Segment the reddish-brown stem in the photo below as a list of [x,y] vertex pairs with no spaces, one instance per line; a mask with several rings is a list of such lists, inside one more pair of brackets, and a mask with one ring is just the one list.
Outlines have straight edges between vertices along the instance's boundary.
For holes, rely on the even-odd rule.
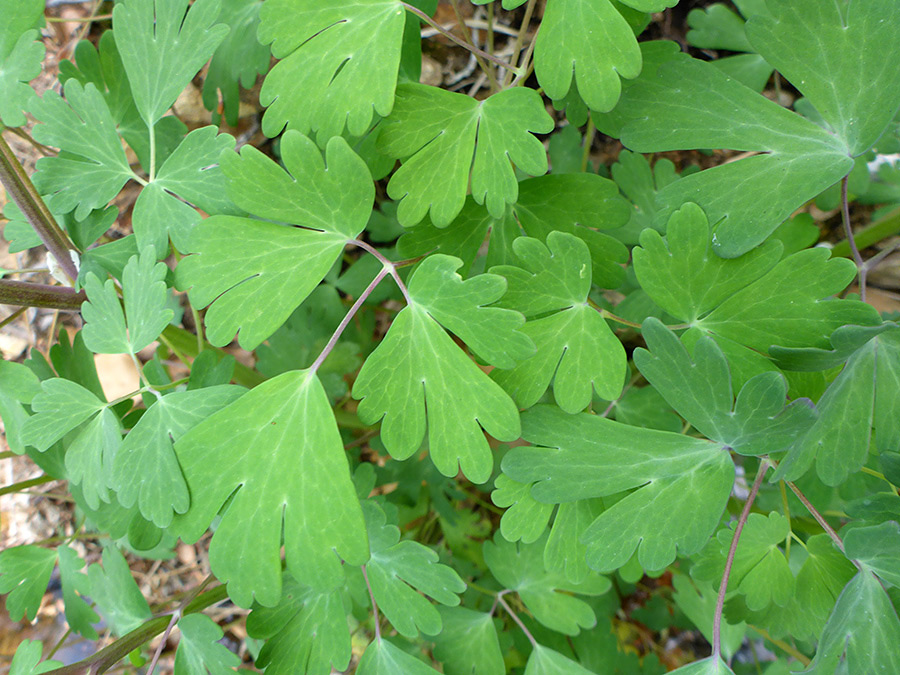
[[841,180],[841,206],[842,220],[847,240],[851,250],[853,259],[857,266],[859,278],[859,284],[860,298],[864,303],[866,299],[866,267],[856,243],[850,222],[848,191],[848,186],[849,174]]
[[[821,514],[811,503],[795,484],[789,481],[785,481],[787,485],[828,535],[841,552],[845,554],[845,548],[842,541],[836,532],[825,519]],[[856,567],[860,568],[859,563],[855,560],[851,560]]]
[[537,646],[537,642],[525,625],[505,600],[503,597],[503,592],[497,595],[497,601],[505,610],[524,633],[533,646]]
[[87,299],[83,291],[76,292],[73,288],[25,282],[13,280],[0,279],[0,304],[30,307],[38,307],[76,311],[80,310],[82,303]]
[[367,572],[366,565],[361,566],[363,576],[369,593],[373,609],[373,613],[375,628],[375,639],[380,641],[381,637],[380,621],[377,604],[375,599],[373,590],[368,577]]

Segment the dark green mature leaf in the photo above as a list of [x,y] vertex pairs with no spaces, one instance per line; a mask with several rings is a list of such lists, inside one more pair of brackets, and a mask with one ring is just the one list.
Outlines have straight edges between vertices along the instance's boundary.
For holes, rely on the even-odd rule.
[[50,576],[57,561],[57,554],[55,549],[28,545],[8,548],[0,553],[0,594],[6,595],[5,602],[6,608],[12,620],[18,622],[26,615],[29,622],[34,620],[49,582]]
[[544,564],[544,550],[548,536],[546,531],[534,544],[518,544],[509,542],[500,536],[495,536],[493,542],[485,541],[483,549],[486,563],[494,577],[507,589],[516,591],[536,620],[551,629],[569,635],[576,635],[584,628],[592,628],[597,622],[594,612],[586,602],[575,597],[571,593],[593,596],[605,594],[611,587],[611,582],[605,577],[593,573],[579,583],[573,583],[557,572],[546,570]]
[[[802,92],[831,129],[847,146],[852,157],[862,154],[879,138],[900,109],[900,72],[882,64],[900,60],[900,43],[896,38],[896,28],[900,21],[900,6],[892,0],[873,0],[863,3],[822,3],[815,0],[766,0],[771,16],[757,15],[750,18],[746,28],[751,44],[780,72]],[[876,52],[880,58],[870,58]]]
[[808,669],[802,672],[823,675],[843,671],[852,674],[856,674],[900,671],[900,652],[896,649],[900,641],[900,620],[885,590],[869,569],[863,568],[846,586],[839,597],[827,624],[820,638],[815,658]]
[[240,658],[219,642],[225,633],[208,617],[199,613],[183,616],[177,623],[181,636],[175,656],[174,671],[178,675],[221,675],[234,672],[233,668],[240,664]]
[[538,644],[534,644],[525,669],[525,675],[595,675],[592,671],[588,670],[556,651]]
[[66,545],[58,547],[59,565],[59,571],[65,608],[66,621],[73,630],[88,639],[95,640],[99,636],[92,625],[100,622],[100,617],[83,598],[90,595],[90,585],[87,575],[80,571],[84,566],[84,562],[72,548]]
[[417,638],[419,630],[428,635],[435,635],[441,632],[442,623],[438,611],[421,593],[444,605],[455,606],[459,604],[458,594],[466,590],[466,584],[452,568],[438,562],[438,553],[419,543],[411,540],[400,541],[400,530],[393,524],[388,524],[384,511],[376,503],[367,501],[362,504],[366,518],[371,555],[366,567],[367,575],[377,606],[402,636]]
[[255,607],[247,619],[248,634],[252,637],[267,640],[255,661],[257,666],[265,668],[268,675],[318,675],[330,672],[332,668],[345,671],[352,657],[351,640],[347,619],[348,610],[343,599],[344,588],[323,591],[299,584],[288,573],[284,578],[283,595],[277,606],[271,608]]
[[[453,477],[461,470],[473,482],[482,483],[489,479],[493,466],[493,458],[482,428],[500,441],[515,441],[520,432],[518,412],[514,403],[451,339],[424,307],[414,301],[396,316],[386,336],[364,364],[353,387],[353,397],[361,399],[357,412],[363,423],[373,424],[382,419],[381,438],[389,452],[397,459],[406,459],[418,450],[425,435],[427,408],[428,443],[432,461],[442,474]],[[416,277],[410,283],[410,294],[418,293]]]
[[638,488],[598,516],[581,538],[588,548],[588,565],[600,571],[614,570],[626,563],[636,549],[643,569],[661,569],[674,560],[677,550],[684,556],[699,551],[717,524],[733,484],[734,466],[721,445],[705,440],[664,432],[628,426],[590,414],[568,415],[551,406],[537,406],[523,415],[523,438],[539,447],[514,447],[503,459],[503,471],[518,482],[535,482],[531,493],[539,502],[560,503],[610,495],[629,489]]
[[204,106],[213,113],[214,123],[219,121],[219,99],[220,95],[225,119],[229,126],[236,126],[239,118],[240,99],[239,86],[247,90],[254,86],[257,75],[267,72],[270,61],[270,49],[256,40],[260,11],[263,4],[261,0],[223,0],[218,20],[228,26],[230,31],[213,55],[204,81],[202,94]]
[[434,657],[442,662],[444,675],[505,675],[506,669],[503,659],[494,618],[490,614],[474,611],[460,607],[438,607],[444,629],[435,638]]
[[3,421],[5,438],[10,449],[17,454],[24,454],[26,445],[21,438],[22,428],[29,416],[22,405],[30,405],[34,397],[40,394],[41,390],[40,381],[28,367],[17,363],[0,360],[0,417]]
[[400,673],[404,675],[435,675],[439,672],[382,638],[377,638],[367,648],[357,667],[356,675],[396,675]]
[[533,176],[544,175],[548,167],[546,151],[532,133],[550,133],[554,125],[535,91],[520,87],[504,90],[481,102],[464,95],[420,84],[404,84],[397,87],[397,98],[392,114],[383,124],[377,144],[381,152],[404,160],[402,167],[395,172],[388,185],[388,195],[399,200],[398,215],[400,223],[407,227],[417,224],[430,212],[431,222],[437,227],[447,227],[462,210],[471,180],[471,193],[477,203],[484,204],[495,219],[503,216],[507,205],[518,200],[518,184],[511,162],[522,171]]
[[196,227],[189,248],[195,255],[185,258],[175,271],[179,289],[190,289],[191,302],[196,308],[212,304],[205,316],[208,340],[219,347],[229,343],[239,330],[239,343],[246,349],[253,349],[274,332],[321,281],[341,253],[347,241],[356,238],[366,225],[375,191],[367,167],[340,137],[328,142],[325,161],[315,143],[297,132],[288,131],[280,141],[285,170],[250,145],[243,146],[240,155],[224,153],[220,162],[227,179],[229,195],[237,206],[263,219],[299,224],[303,227],[286,227],[271,222],[228,216],[212,216]]
[[895,521],[888,521],[875,526],[852,528],[844,538],[847,556],[864,564],[877,574],[883,580],[900,588],[900,525]]
[[63,666],[61,662],[54,660],[48,660],[41,663],[42,645],[41,641],[25,639],[18,646],[12,660],[10,666],[9,675],[38,675]]
[[261,104],[269,107],[263,119],[263,132],[269,136],[277,136],[285,126],[305,134],[315,130],[324,139],[339,135],[346,125],[351,135],[361,136],[371,127],[373,112],[385,118],[392,111],[405,22],[405,12],[399,0],[361,0],[350,5],[319,2],[315,0],[270,0],[263,5],[260,14],[259,40],[264,44],[272,43],[272,55],[282,60],[269,72],[260,94]]
[[220,0],[199,0],[188,7],[188,0],[124,0],[113,9],[113,20],[119,51],[127,73],[135,103],[142,119],[152,128],[209,58],[228,33],[228,27],[223,24],[214,24],[220,10]]
[[364,564],[369,556],[364,521],[350,477],[343,445],[326,395],[314,371],[287,372],[262,384],[191,429],[174,444],[191,496],[191,507],[187,514],[176,516],[174,526],[186,542],[199,540],[224,504],[228,502],[210,545],[210,565],[218,578],[228,583],[230,596],[239,606],[249,606],[254,598],[262,605],[275,605],[281,596],[282,577],[280,549],[283,530],[287,568],[299,582],[325,590],[335,587],[344,579],[338,554],[351,565]]
[[90,595],[107,622],[118,635],[124,635],[139,626],[151,616],[150,608],[134,580],[123,556],[115,545],[109,545],[104,548],[102,558],[102,566],[96,562],[88,567],[88,577],[90,581]]
[[535,404],[553,380],[554,395],[560,407],[570,413],[579,412],[590,404],[593,390],[608,400],[617,398],[624,384],[627,363],[624,349],[598,311],[588,305],[587,298],[591,285],[591,261],[587,246],[575,236],[561,232],[552,232],[547,237],[547,246],[534,238],[518,238],[512,243],[521,267],[499,266],[491,271],[507,278],[508,290],[500,304],[520,310],[531,319],[522,330],[537,345],[537,353],[510,370],[494,370],[492,376],[515,400],[520,407],[527,408]]
[[164,263],[157,262],[156,251],[151,247],[146,247],[139,257],[135,256],[130,259],[123,272],[122,281],[125,308],[123,312],[113,280],[107,280],[104,285],[94,274],[89,274],[85,282],[88,299],[82,306],[82,313],[86,324],[83,331],[86,346],[95,353],[126,353],[135,354],[155,340],[172,319],[173,311],[167,308],[167,297],[165,279],[168,269]]
[[788,450],[806,434],[816,420],[816,411],[807,400],[798,400],[785,407],[787,396],[787,381],[779,372],[766,372],[752,378],[743,386],[735,401],[732,394],[731,378],[726,357],[711,337],[701,338],[694,347],[693,357],[673,333],[653,317],[643,322],[642,331],[649,349],[636,349],[633,358],[640,371],[670,405],[707,438],[718,441],[741,454],[757,455]]
[[65,152],[59,156],[45,157],[38,160],[34,182],[41,194],[48,195],[47,205],[52,211],[63,213],[75,210],[75,218],[82,221],[93,209],[105,207],[119,192],[128,180],[135,177],[129,165],[106,101],[93,83],[84,86],[76,80],[69,80],[65,87],[66,101],[53,91],[46,91],[42,98],[33,100],[31,111],[41,123],[32,130],[34,138],[44,144],[59,148]]
[[183,514],[189,509],[190,495],[173,449],[173,442],[178,440],[189,430],[220,409],[236,400],[245,392],[242,388],[228,385],[174,393],[160,398],[150,407],[126,436],[113,461],[111,483],[116,491],[118,501],[127,509],[137,503],[143,516],[161,528],[168,527],[175,513]]

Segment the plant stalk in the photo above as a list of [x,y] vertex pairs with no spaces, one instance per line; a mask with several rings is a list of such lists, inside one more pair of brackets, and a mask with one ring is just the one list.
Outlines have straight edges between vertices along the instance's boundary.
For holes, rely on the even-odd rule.
[[848,187],[849,175],[843,178],[841,182],[841,209],[843,226],[845,231],[846,239],[849,244],[853,259],[856,264],[858,272],[859,284],[860,300],[866,302],[866,267],[856,243],[850,222],[848,191]]
[[0,496],[19,492],[28,488],[58,480],[58,479],[48,475],[45,475],[12,484],[0,488]]
[[0,279],[0,304],[30,307],[39,307],[75,311],[79,311],[83,302],[87,299],[84,291],[76,291],[69,287],[32,283],[13,280]]

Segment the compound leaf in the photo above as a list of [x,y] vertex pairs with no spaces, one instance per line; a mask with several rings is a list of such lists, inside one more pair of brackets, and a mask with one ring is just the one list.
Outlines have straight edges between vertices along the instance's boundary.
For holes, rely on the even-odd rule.
[[173,311],[166,307],[168,301],[165,280],[168,269],[164,263],[157,262],[156,251],[151,247],[146,247],[139,256],[132,256],[124,269],[122,281],[125,308],[123,313],[113,280],[108,280],[103,285],[94,273],[89,273],[84,284],[89,300],[82,305],[82,313],[86,324],[83,331],[86,346],[95,353],[138,353],[156,339],[173,318]]
[[442,618],[443,629],[435,638],[434,657],[442,662],[444,675],[505,675],[506,670],[494,620],[490,614],[474,611],[460,607],[442,607],[437,608]]
[[240,659],[224,645],[219,643],[225,633],[208,617],[200,612],[182,617],[177,624],[182,635],[176,651],[174,668],[177,675],[221,675],[234,672],[233,668],[240,664]]
[[353,387],[353,397],[361,399],[356,413],[365,424],[373,424],[382,419],[381,438],[389,452],[397,459],[405,459],[418,450],[425,435],[427,409],[429,448],[432,460],[440,472],[446,476],[454,476],[461,470],[473,482],[482,483],[489,479],[493,466],[493,457],[481,427],[498,440],[509,442],[519,438],[520,428],[518,412],[514,403],[477,365],[468,358],[423,307],[413,302],[396,316],[386,336],[364,364]]
[[351,136],[361,136],[371,127],[373,112],[385,118],[392,112],[406,18],[402,3],[397,0],[361,0],[350,5],[319,2],[315,0],[275,0],[264,3],[260,13],[259,39],[264,44],[272,43],[272,54],[281,60],[268,74],[260,94],[261,104],[268,107],[263,119],[263,132],[270,137],[278,135],[286,125],[305,134],[314,131],[323,139],[339,136],[346,125]]
[[6,595],[5,603],[11,619],[17,623],[26,615],[29,621],[33,621],[39,609],[57,559],[56,549],[28,545],[8,548],[0,553],[0,593]]
[[187,542],[200,539],[224,504],[228,502],[210,545],[210,564],[217,577],[228,584],[230,597],[240,606],[249,606],[254,597],[263,605],[275,605],[281,596],[281,542],[283,530],[287,568],[299,582],[322,589],[334,588],[345,578],[336,552],[351,565],[364,564],[369,554],[362,513],[350,478],[347,461],[328,398],[314,371],[290,371],[265,382],[191,429],[174,444],[191,496],[191,508],[186,514],[175,516],[174,527]]
[[151,616],[150,608],[134,580],[122,553],[113,545],[104,546],[102,557],[102,566],[98,563],[91,564],[88,569],[88,576],[90,583],[90,596],[108,623],[119,636],[124,635],[139,626]]
[[548,133],[553,130],[553,122],[535,91],[521,87],[506,89],[481,102],[461,94],[419,84],[402,84],[397,87],[397,97],[393,112],[383,125],[378,141],[379,151],[393,157],[406,158],[402,166],[393,175],[388,185],[389,196],[400,201],[397,213],[400,223],[406,227],[416,225],[430,212],[431,222],[439,228],[448,226],[463,208],[471,179],[471,193],[477,203],[485,205],[493,218],[501,218],[508,205],[518,200],[518,184],[511,162],[523,172],[535,176],[544,175],[548,167],[546,151],[541,143],[532,133]]
[[396,675],[400,672],[404,675],[436,675],[438,671],[384,639],[378,638],[367,647],[357,667],[357,675]]
[[210,57],[228,33],[228,26],[215,23],[220,10],[220,0],[199,0],[188,7],[188,0],[127,0],[114,7],[113,19],[119,51],[127,74],[138,111],[148,127],[153,127]]
[[284,578],[282,597],[277,606],[271,608],[255,607],[247,619],[248,634],[252,637],[267,640],[255,661],[259,667],[264,667],[269,675],[319,675],[332,669],[345,670],[350,663],[352,649],[342,588],[325,591],[301,585],[288,574]]
[[366,516],[371,557],[365,568],[372,591],[379,608],[401,635],[412,638],[417,636],[419,630],[428,635],[435,635],[441,632],[441,619],[437,609],[421,594],[428,595],[443,605],[455,606],[459,604],[458,594],[466,590],[466,584],[451,567],[438,563],[438,553],[413,540],[400,541],[400,531],[394,524],[388,524],[384,511],[376,503],[365,501],[362,506]]
[[220,409],[236,400],[245,392],[242,388],[226,385],[173,393],[162,397],[152,404],[126,436],[113,461],[111,483],[117,493],[117,500],[127,509],[137,503],[142,516],[162,528],[168,527],[175,513],[183,514],[189,509],[190,497],[173,448],[173,442],[178,440],[189,430]]
[[557,572],[549,571],[544,567],[544,551],[548,535],[546,529],[542,536],[532,544],[507,542],[502,536],[495,536],[493,542],[485,541],[483,548],[486,563],[494,577],[507,589],[515,590],[536,620],[551,629],[569,635],[577,635],[582,628],[591,628],[596,625],[596,617],[589,604],[571,595],[573,593],[593,596],[605,594],[611,588],[611,582],[605,577],[595,574],[590,575],[580,583],[573,583]]
[[39,675],[63,666],[61,662],[53,660],[49,660],[41,662],[42,648],[42,642],[35,640],[24,639],[18,646],[12,660],[10,666],[9,675]]
[[492,502],[497,506],[505,509],[500,522],[500,531],[505,540],[512,542],[520,540],[526,544],[534,543],[545,531],[553,510],[553,505],[537,502],[531,495],[531,485],[515,482],[503,473],[495,479],[495,488],[491,495]]
[[[4,19],[4,24],[0,31],[0,120],[6,127],[16,127],[24,125],[27,121],[23,111],[35,96],[35,92],[28,83],[40,74],[43,59],[46,51],[43,43],[38,40],[40,36],[38,31],[30,30],[17,34],[18,27],[12,20],[8,23]],[[4,14],[15,9],[4,8]],[[23,2],[22,5],[33,5],[33,2]]]
[[41,383],[41,393],[34,396],[32,403],[33,414],[24,424],[22,430],[22,443],[33,446],[40,452],[44,452],[65,435],[104,409],[106,404],[93,393],[70,379],[52,378]]
[[582,536],[587,528],[599,515],[603,510],[601,501],[594,499],[583,499],[578,501],[561,503],[556,514],[544,552],[544,565],[547,570],[561,574],[572,583],[582,583],[588,576],[590,570],[587,564],[587,547],[582,541]]
[[72,483],[80,485],[85,501],[91,509],[98,509],[101,501],[109,503],[111,499],[109,489],[112,485],[112,461],[121,443],[121,430],[118,418],[109,407],[103,407],[96,416],[86,423],[68,447],[65,456],[65,465],[68,477]]
[[316,287],[340,255],[347,241],[355,238],[366,225],[374,196],[374,187],[365,164],[340,137],[328,142],[325,161],[313,141],[294,131],[287,132],[280,142],[285,169],[248,144],[237,154],[225,152],[220,160],[230,196],[237,206],[261,218],[295,224],[302,227],[287,227],[271,222],[232,216],[212,216],[195,228],[189,250],[195,254],[184,259],[175,271],[178,289],[190,289],[191,303],[198,308],[212,304],[205,316],[208,340],[217,347],[229,344],[238,330],[241,347],[252,350],[274,332]]
[[873,526],[852,528],[844,538],[847,556],[864,564],[868,567],[883,580],[900,588],[900,525],[894,521],[890,521]]
[[524,675],[594,675],[594,673],[556,651],[539,644],[535,644],[527,662]]
[[31,404],[34,397],[40,394],[41,390],[40,381],[28,367],[21,364],[0,359],[0,417],[3,421],[5,438],[11,450],[17,454],[24,454],[26,444],[22,441],[21,436],[23,426],[29,417],[23,406]]
[[84,566],[84,562],[73,548],[62,544],[58,549],[60,578],[65,606],[65,612],[66,620],[72,630],[89,639],[96,639],[98,635],[92,625],[99,622],[100,618],[84,598],[89,595],[90,589],[88,576],[80,571]]

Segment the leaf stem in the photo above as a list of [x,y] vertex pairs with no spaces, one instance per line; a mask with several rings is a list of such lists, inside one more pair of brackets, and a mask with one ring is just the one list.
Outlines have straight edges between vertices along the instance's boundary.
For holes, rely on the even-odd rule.
[[[845,548],[842,541],[834,529],[828,523],[823,516],[811,503],[795,484],[789,481],[786,481],[787,486],[792,490],[797,497],[832,540],[841,552],[846,554]],[[854,559],[850,561],[859,569],[861,569],[860,563]]]
[[[900,206],[889,212],[879,219],[857,231],[852,239],[856,246],[865,248],[895,234],[900,231]],[[832,250],[832,257],[846,257],[851,256],[850,239],[846,239],[837,243]]]
[[403,294],[407,304],[412,304],[407,287],[400,277],[396,265],[373,247],[364,241],[358,240],[350,240],[348,243],[359,247],[368,252],[378,259],[384,267],[388,268],[388,272],[393,278]]
[[55,481],[58,479],[48,475],[43,475],[38,477],[11,484],[0,488],[0,496],[14,493],[39,485]]
[[531,644],[536,647],[538,644],[536,640],[522,621],[512,609],[502,596],[509,591],[503,591],[497,594],[497,601],[505,610],[524,633]]
[[764,629],[751,624],[747,624],[749,628],[755,631],[767,641],[773,644],[805,666],[809,666],[811,660],[806,656],[784,641],[774,638]]
[[779,485],[784,515],[789,524],[789,531],[785,541],[785,557],[787,561],[790,561],[790,549],[793,532],[790,526],[790,508],[788,500],[784,481],[779,481]]
[[580,168],[582,173],[586,172],[588,167],[591,148],[595,137],[596,129],[592,118],[589,114],[588,118],[587,125],[584,137],[584,144]]
[[375,639],[380,641],[381,637],[380,621],[378,609],[373,590],[367,574],[366,564],[361,566],[362,572],[370,597],[373,609],[373,614],[375,629]]
[[0,279],[0,304],[14,305],[28,307],[37,307],[79,311],[83,302],[87,299],[84,291],[77,291],[70,287],[42,284],[5,279]]
[[[514,44],[511,59],[512,61],[516,61],[521,50],[524,39],[530,25],[531,18],[533,14],[536,4],[536,0],[528,0],[528,1],[520,28]],[[512,80],[513,76],[522,76],[522,69],[508,67],[503,80],[502,87],[506,88]]]
[[[487,77],[490,83],[491,93],[499,91],[500,86],[496,76],[495,70],[489,66],[482,55],[489,56],[492,55],[476,47],[476,51],[472,51],[481,69]],[[471,32],[460,11],[459,4],[459,0],[450,0],[454,13],[456,17],[458,26],[462,32],[465,40],[468,44],[475,45]]]
[[155,179],[156,165],[156,153],[155,130],[155,123],[149,126],[150,163],[148,178],[148,183],[152,183]]
[[858,271],[860,298],[864,303],[866,299],[866,280],[867,270],[858,248],[851,228],[849,211],[848,188],[849,174],[841,180],[841,209],[843,225],[846,237],[849,244],[853,259],[856,264]]
[[[589,304],[600,313],[603,318],[637,329],[641,329],[642,325],[640,323],[634,322],[618,316],[600,307],[593,302],[589,300]],[[691,324],[685,324],[668,325],[665,327],[673,331],[678,330],[684,330],[690,328]]]
[[440,33],[455,43],[479,57],[492,62],[508,70],[513,70],[518,74],[518,69],[506,62],[462,40],[449,31],[444,28],[421,10],[405,2],[399,3],[408,11],[416,15]]
[[69,252],[78,250],[58,224],[4,138],[0,135],[0,180],[13,202],[17,205],[40,238],[47,249],[56,259],[60,267],[73,283],[77,278],[78,272]]
[[0,322],[0,329],[1,329],[13,322],[24,313],[28,310],[28,306],[21,307],[12,313],[7,317]]
[[167,642],[172,630],[182,617],[185,609],[197,596],[214,578],[211,574],[194,589],[188,594],[176,610],[172,612],[171,617],[147,670],[147,675],[153,675],[155,668]]
[[0,452],[0,460],[9,459],[10,459],[21,456],[16,453],[12,451],[2,451],[4,452]]
[[721,626],[725,597],[729,578],[741,532],[748,518],[754,501],[759,490],[766,472],[769,467],[768,460],[762,459],[757,475],[735,528],[728,554],[726,560],[718,594],[713,623],[713,634],[712,655],[714,659],[721,658]]
[[373,280],[359,296],[341,321],[326,345],[310,367],[313,372],[316,372],[334,348],[337,342],[349,323],[358,311],[364,302],[382,280],[391,272],[387,266],[383,266],[376,275]]

